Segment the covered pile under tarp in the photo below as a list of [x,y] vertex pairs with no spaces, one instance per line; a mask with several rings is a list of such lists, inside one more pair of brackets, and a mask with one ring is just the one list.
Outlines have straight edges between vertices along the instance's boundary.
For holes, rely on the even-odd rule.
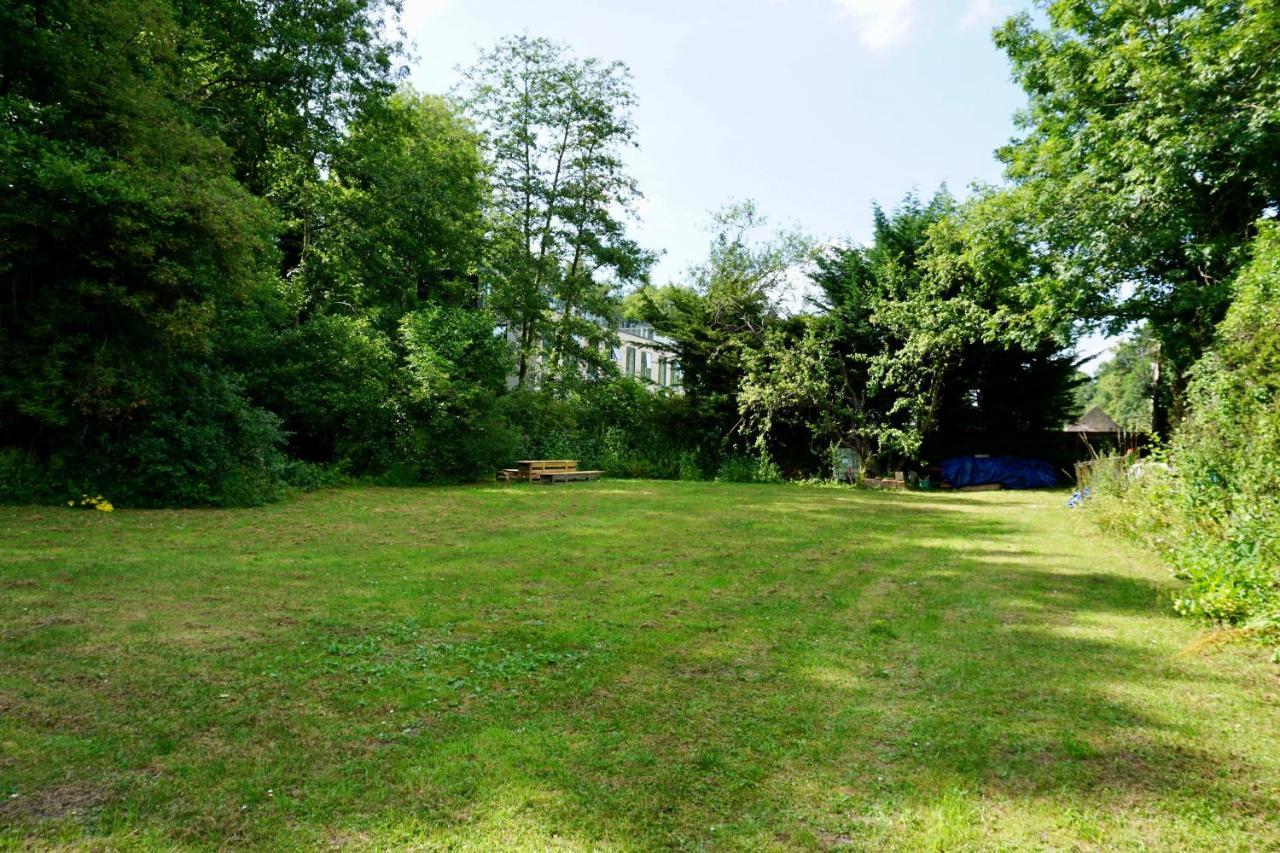
[[1058,477],[1052,466],[1044,461],[1009,456],[997,457],[964,456],[946,460],[939,466],[948,482],[955,488],[995,484],[1011,489],[1049,488],[1057,485]]

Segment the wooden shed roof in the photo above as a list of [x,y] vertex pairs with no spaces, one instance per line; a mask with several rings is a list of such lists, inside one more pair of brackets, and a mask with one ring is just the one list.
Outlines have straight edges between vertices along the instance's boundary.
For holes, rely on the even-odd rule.
[[1064,432],[1075,433],[1112,433],[1117,434],[1123,432],[1120,426],[1104,411],[1099,407],[1095,406],[1082,417],[1079,422],[1065,428]]

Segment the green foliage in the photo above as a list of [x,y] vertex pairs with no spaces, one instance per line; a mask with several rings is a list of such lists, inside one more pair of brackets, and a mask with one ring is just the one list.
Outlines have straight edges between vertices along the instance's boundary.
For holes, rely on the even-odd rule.
[[1230,299],[1230,280],[1242,263],[1256,220],[1280,201],[1280,10],[1272,0],[1170,0],[1152,3],[1055,1],[1046,4],[1043,19],[1025,13],[1009,21],[996,35],[1031,103],[1020,117],[1024,136],[1000,152],[1016,188],[1001,199],[1003,214],[1018,224],[1039,262],[1033,282],[1037,300],[1087,320],[1108,321],[1117,329],[1145,319],[1160,348],[1162,388],[1158,390],[1157,429],[1163,432],[1166,409],[1180,414],[1184,373],[1206,349]]
[[524,35],[503,39],[467,70],[459,94],[469,116],[487,135],[494,194],[488,223],[492,242],[490,304],[510,330],[515,343],[518,384],[523,387],[544,380],[556,381],[583,369],[596,374],[607,365],[608,323],[617,319],[617,287],[643,281],[654,258],[626,235],[625,222],[641,195],[633,178],[626,172],[624,156],[636,143],[630,71],[622,63],[572,57],[565,45]]
[[50,464],[33,453],[17,448],[0,448],[0,504],[19,504],[52,503],[66,499],[73,491],[64,472],[57,470]]
[[400,323],[399,343],[404,355],[398,413],[404,424],[397,452],[398,463],[414,471],[419,482],[491,477],[496,469],[509,463],[518,451],[517,435],[503,416],[498,397],[512,368],[508,341],[495,333],[494,317],[486,311],[461,311],[432,305],[406,315]]
[[505,412],[520,435],[518,458],[578,458],[581,467],[605,471],[609,476],[669,479],[683,478],[702,479],[698,452],[684,429],[689,417],[689,404],[686,398],[667,392],[653,392],[633,378],[618,376],[566,388],[555,394],[518,390],[503,400]]
[[391,341],[365,320],[339,315],[316,315],[297,325],[286,327],[271,338],[268,351],[254,354],[250,376],[255,399],[280,416],[288,434],[290,455],[308,462],[337,464],[357,474],[387,465],[392,454],[394,422],[393,396],[396,383],[396,361]]
[[766,454],[756,457],[735,455],[726,457],[720,464],[715,479],[721,482],[744,483],[779,483],[783,481],[781,469]]
[[738,403],[744,426],[759,451],[781,455],[789,444],[805,441],[809,469],[825,474],[831,445],[851,446],[874,469],[886,469],[906,461],[963,452],[1023,452],[1021,445],[1061,426],[1069,412],[1073,367],[1046,318],[1031,317],[1020,299],[1025,257],[1012,236],[990,230],[978,203],[961,208],[944,189],[926,204],[911,195],[891,214],[875,209],[875,240],[869,247],[837,247],[819,258],[812,278],[822,292],[823,314],[773,326],[746,358]]
[[1095,406],[1100,407],[1123,428],[1130,431],[1149,432],[1152,427],[1152,406],[1155,370],[1158,358],[1158,347],[1144,325],[1134,335],[1116,344],[1111,358],[1100,366],[1095,376],[1082,384],[1077,391],[1076,414],[1081,416]]
[[318,238],[325,232],[323,175],[343,146],[350,126],[394,91],[396,78],[404,72],[394,67],[402,46],[387,37],[401,5],[400,0],[343,0],[339,2],[284,0],[262,3],[239,0],[171,0],[178,24],[181,94],[185,107],[228,146],[236,179],[253,195],[269,200],[279,219],[280,272],[287,281],[309,263]]
[[688,451],[683,451],[678,455],[677,479],[684,481],[696,481],[705,479],[703,471],[698,462],[696,454]]
[[479,136],[441,99],[403,89],[390,99],[367,105],[335,152],[330,178],[317,188],[320,225],[303,271],[301,306],[364,316],[385,333],[393,335],[402,314],[416,307],[419,295],[433,303],[470,308],[480,295],[467,277],[478,272],[483,261],[484,209],[489,196]]
[[1149,541],[1165,555],[1188,584],[1177,603],[1178,609],[1234,625],[1239,624],[1280,635],[1280,227],[1265,223],[1253,249],[1253,259],[1234,283],[1235,301],[1217,332],[1215,348],[1195,366],[1189,391],[1190,413],[1173,438],[1167,454],[1170,472],[1151,471],[1109,505],[1109,521]]
[[84,464],[86,485],[125,506],[250,506],[264,503],[282,496],[285,459],[280,449],[284,439],[277,416],[247,402],[239,382],[223,372],[204,369],[176,372],[171,386],[143,422],[101,436],[87,443],[88,456]]
[[707,259],[692,270],[689,285],[641,289],[631,299],[628,309],[670,339],[681,370],[681,384],[687,403],[686,446],[699,446],[712,464],[703,470],[714,470],[720,456],[747,454],[752,437],[739,434],[736,428],[739,417],[739,390],[745,368],[766,345],[771,330],[783,322],[782,303],[793,274],[802,273],[814,256],[813,242],[800,232],[788,229],[770,230],[767,221],[751,202],[728,206],[713,217],[713,232]]
[[[5,372],[0,387],[0,435],[61,475],[153,503],[167,490],[174,501],[245,504],[274,495],[275,421],[245,400],[223,357],[228,329],[269,291],[274,260],[270,211],[233,179],[227,146],[203,129],[187,110],[180,50],[183,33],[166,3],[58,0],[47,4],[7,6],[5,63],[0,107],[8,118],[0,130],[0,182],[8,188],[0,202],[0,269],[8,304],[0,316],[0,345]],[[175,456],[183,447],[195,455],[187,463]]]

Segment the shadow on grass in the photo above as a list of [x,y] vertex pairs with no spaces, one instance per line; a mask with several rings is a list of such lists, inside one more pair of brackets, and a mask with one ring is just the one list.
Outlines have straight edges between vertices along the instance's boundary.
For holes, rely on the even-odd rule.
[[[537,544],[478,560],[461,546],[483,548],[493,531],[451,530],[449,547],[431,553],[432,574],[460,585],[344,598],[302,629],[276,621],[245,643],[223,642],[214,661],[161,635],[148,663],[105,690],[81,680],[87,664],[110,667],[111,648],[42,675],[40,656],[56,651],[22,627],[0,636],[0,654],[24,661],[25,693],[7,687],[0,700],[33,737],[59,726],[58,703],[74,697],[102,702],[102,720],[81,722],[92,750],[68,752],[64,785],[142,773],[93,802],[93,818],[8,804],[0,822],[31,829],[77,821],[90,833],[140,826],[164,839],[266,846],[285,838],[344,845],[466,841],[481,846],[547,846],[559,839],[633,847],[889,842],[896,818],[956,796],[1015,805],[1035,800],[1169,821],[1187,813],[1231,825],[1261,822],[1280,810],[1280,799],[1253,784],[1261,772],[1248,758],[1204,747],[1205,713],[1168,714],[1179,695],[1237,688],[1228,677],[1190,671],[1145,633],[1159,611],[1160,586],[1121,571],[1107,571],[983,503],[814,490],[724,487],[715,508],[674,489],[640,504],[629,490],[465,498],[543,504]],[[393,587],[402,568],[373,566],[366,576]],[[232,708],[208,710],[200,703],[210,691]],[[283,660],[275,646],[297,645]]]

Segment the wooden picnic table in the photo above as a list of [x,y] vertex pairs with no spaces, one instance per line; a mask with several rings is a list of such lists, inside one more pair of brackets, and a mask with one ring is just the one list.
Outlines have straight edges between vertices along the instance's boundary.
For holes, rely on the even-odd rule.
[[518,460],[515,468],[504,469],[498,472],[498,480],[503,481],[520,480],[548,484],[599,479],[603,472],[578,470],[578,461],[571,459],[559,459],[557,460]]

